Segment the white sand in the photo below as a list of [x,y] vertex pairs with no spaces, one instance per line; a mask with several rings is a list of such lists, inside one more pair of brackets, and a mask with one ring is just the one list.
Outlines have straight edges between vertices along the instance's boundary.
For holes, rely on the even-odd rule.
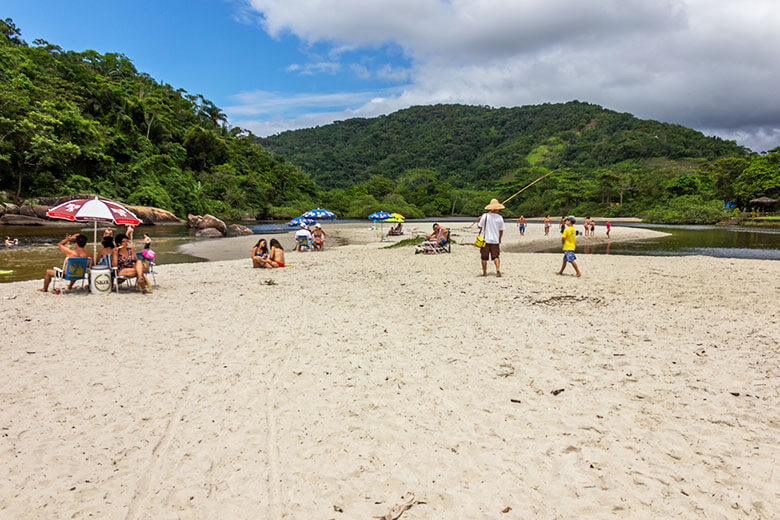
[[410,248],[380,250],[374,245],[355,245],[314,253],[287,253],[291,269],[253,270],[245,260],[160,267],[159,287],[148,298],[136,293],[106,296],[36,294],[39,281],[0,285],[3,312],[0,397],[0,518],[232,518],[363,519],[387,514],[410,491],[419,500],[400,519],[567,518],[780,518],[780,361],[778,357],[780,264],[772,261],[580,255],[584,278],[554,276],[561,255],[504,253],[504,278],[482,278],[475,248],[455,245],[452,255],[413,255]]

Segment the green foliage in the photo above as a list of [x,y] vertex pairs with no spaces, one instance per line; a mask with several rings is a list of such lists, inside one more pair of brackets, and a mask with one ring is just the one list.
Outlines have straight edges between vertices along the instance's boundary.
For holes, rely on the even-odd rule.
[[737,215],[737,209],[727,209],[722,202],[713,200],[705,200],[696,195],[685,195],[671,199],[663,204],[656,205],[645,213],[643,217],[646,221],[654,223],[697,224],[712,224]]
[[226,115],[207,99],[158,82],[136,70],[131,61],[121,54],[65,51],[40,39],[28,46],[11,19],[0,21],[0,190],[10,191],[18,202],[31,196],[93,192],[130,203],[159,206],[178,214],[210,212],[228,216],[249,211],[261,216],[271,216],[274,207],[310,207],[319,190],[309,176],[286,161],[269,157],[256,142],[254,136],[226,126]]
[[780,200],[780,147],[776,147],[764,155],[753,160],[736,179],[733,187],[735,195],[740,202],[747,204],[751,199],[764,196]]
[[383,249],[399,248],[402,247],[417,245],[423,242],[426,239],[423,237],[409,238],[400,240],[400,241],[385,247]]

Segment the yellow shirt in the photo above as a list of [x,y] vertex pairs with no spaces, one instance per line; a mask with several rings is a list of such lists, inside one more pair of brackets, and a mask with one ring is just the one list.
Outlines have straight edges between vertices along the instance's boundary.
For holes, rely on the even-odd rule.
[[562,236],[564,240],[563,251],[575,251],[575,240],[576,234],[575,230],[573,226],[567,226],[563,232]]

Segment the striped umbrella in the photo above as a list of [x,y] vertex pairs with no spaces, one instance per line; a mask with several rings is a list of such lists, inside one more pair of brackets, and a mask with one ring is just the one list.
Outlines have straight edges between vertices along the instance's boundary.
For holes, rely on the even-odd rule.
[[96,254],[97,234],[97,222],[105,222],[135,226],[140,224],[141,220],[133,213],[122,205],[112,201],[100,200],[97,196],[92,199],[77,199],[65,202],[51,208],[47,212],[47,216],[77,222],[94,222],[93,254]]

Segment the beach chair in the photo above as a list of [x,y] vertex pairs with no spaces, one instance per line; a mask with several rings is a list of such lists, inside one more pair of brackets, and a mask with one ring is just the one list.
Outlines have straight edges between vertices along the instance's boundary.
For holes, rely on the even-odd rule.
[[147,258],[140,252],[136,253],[137,258],[148,265],[147,273],[151,276],[152,280],[152,286],[155,287],[157,286],[156,281],[156,272],[155,267],[156,265],[154,261]]
[[433,254],[451,253],[451,232],[449,228],[445,228],[447,231],[447,238],[445,243],[441,244],[435,240],[423,242],[417,246],[416,253]]
[[303,247],[307,249],[307,251],[311,251],[312,247],[307,237],[305,236],[299,236],[294,238],[296,238],[296,246],[298,250],[299,251],[303,251]]
[[58,281],[77,281],[81,280],[81,287],[83,287],[88,275],[87,271],[89,264],[89,257],[67,257],[64,262],[62,268],[54,267],[55,274],[52,287],[53,291],[56,290],[56,285]]

